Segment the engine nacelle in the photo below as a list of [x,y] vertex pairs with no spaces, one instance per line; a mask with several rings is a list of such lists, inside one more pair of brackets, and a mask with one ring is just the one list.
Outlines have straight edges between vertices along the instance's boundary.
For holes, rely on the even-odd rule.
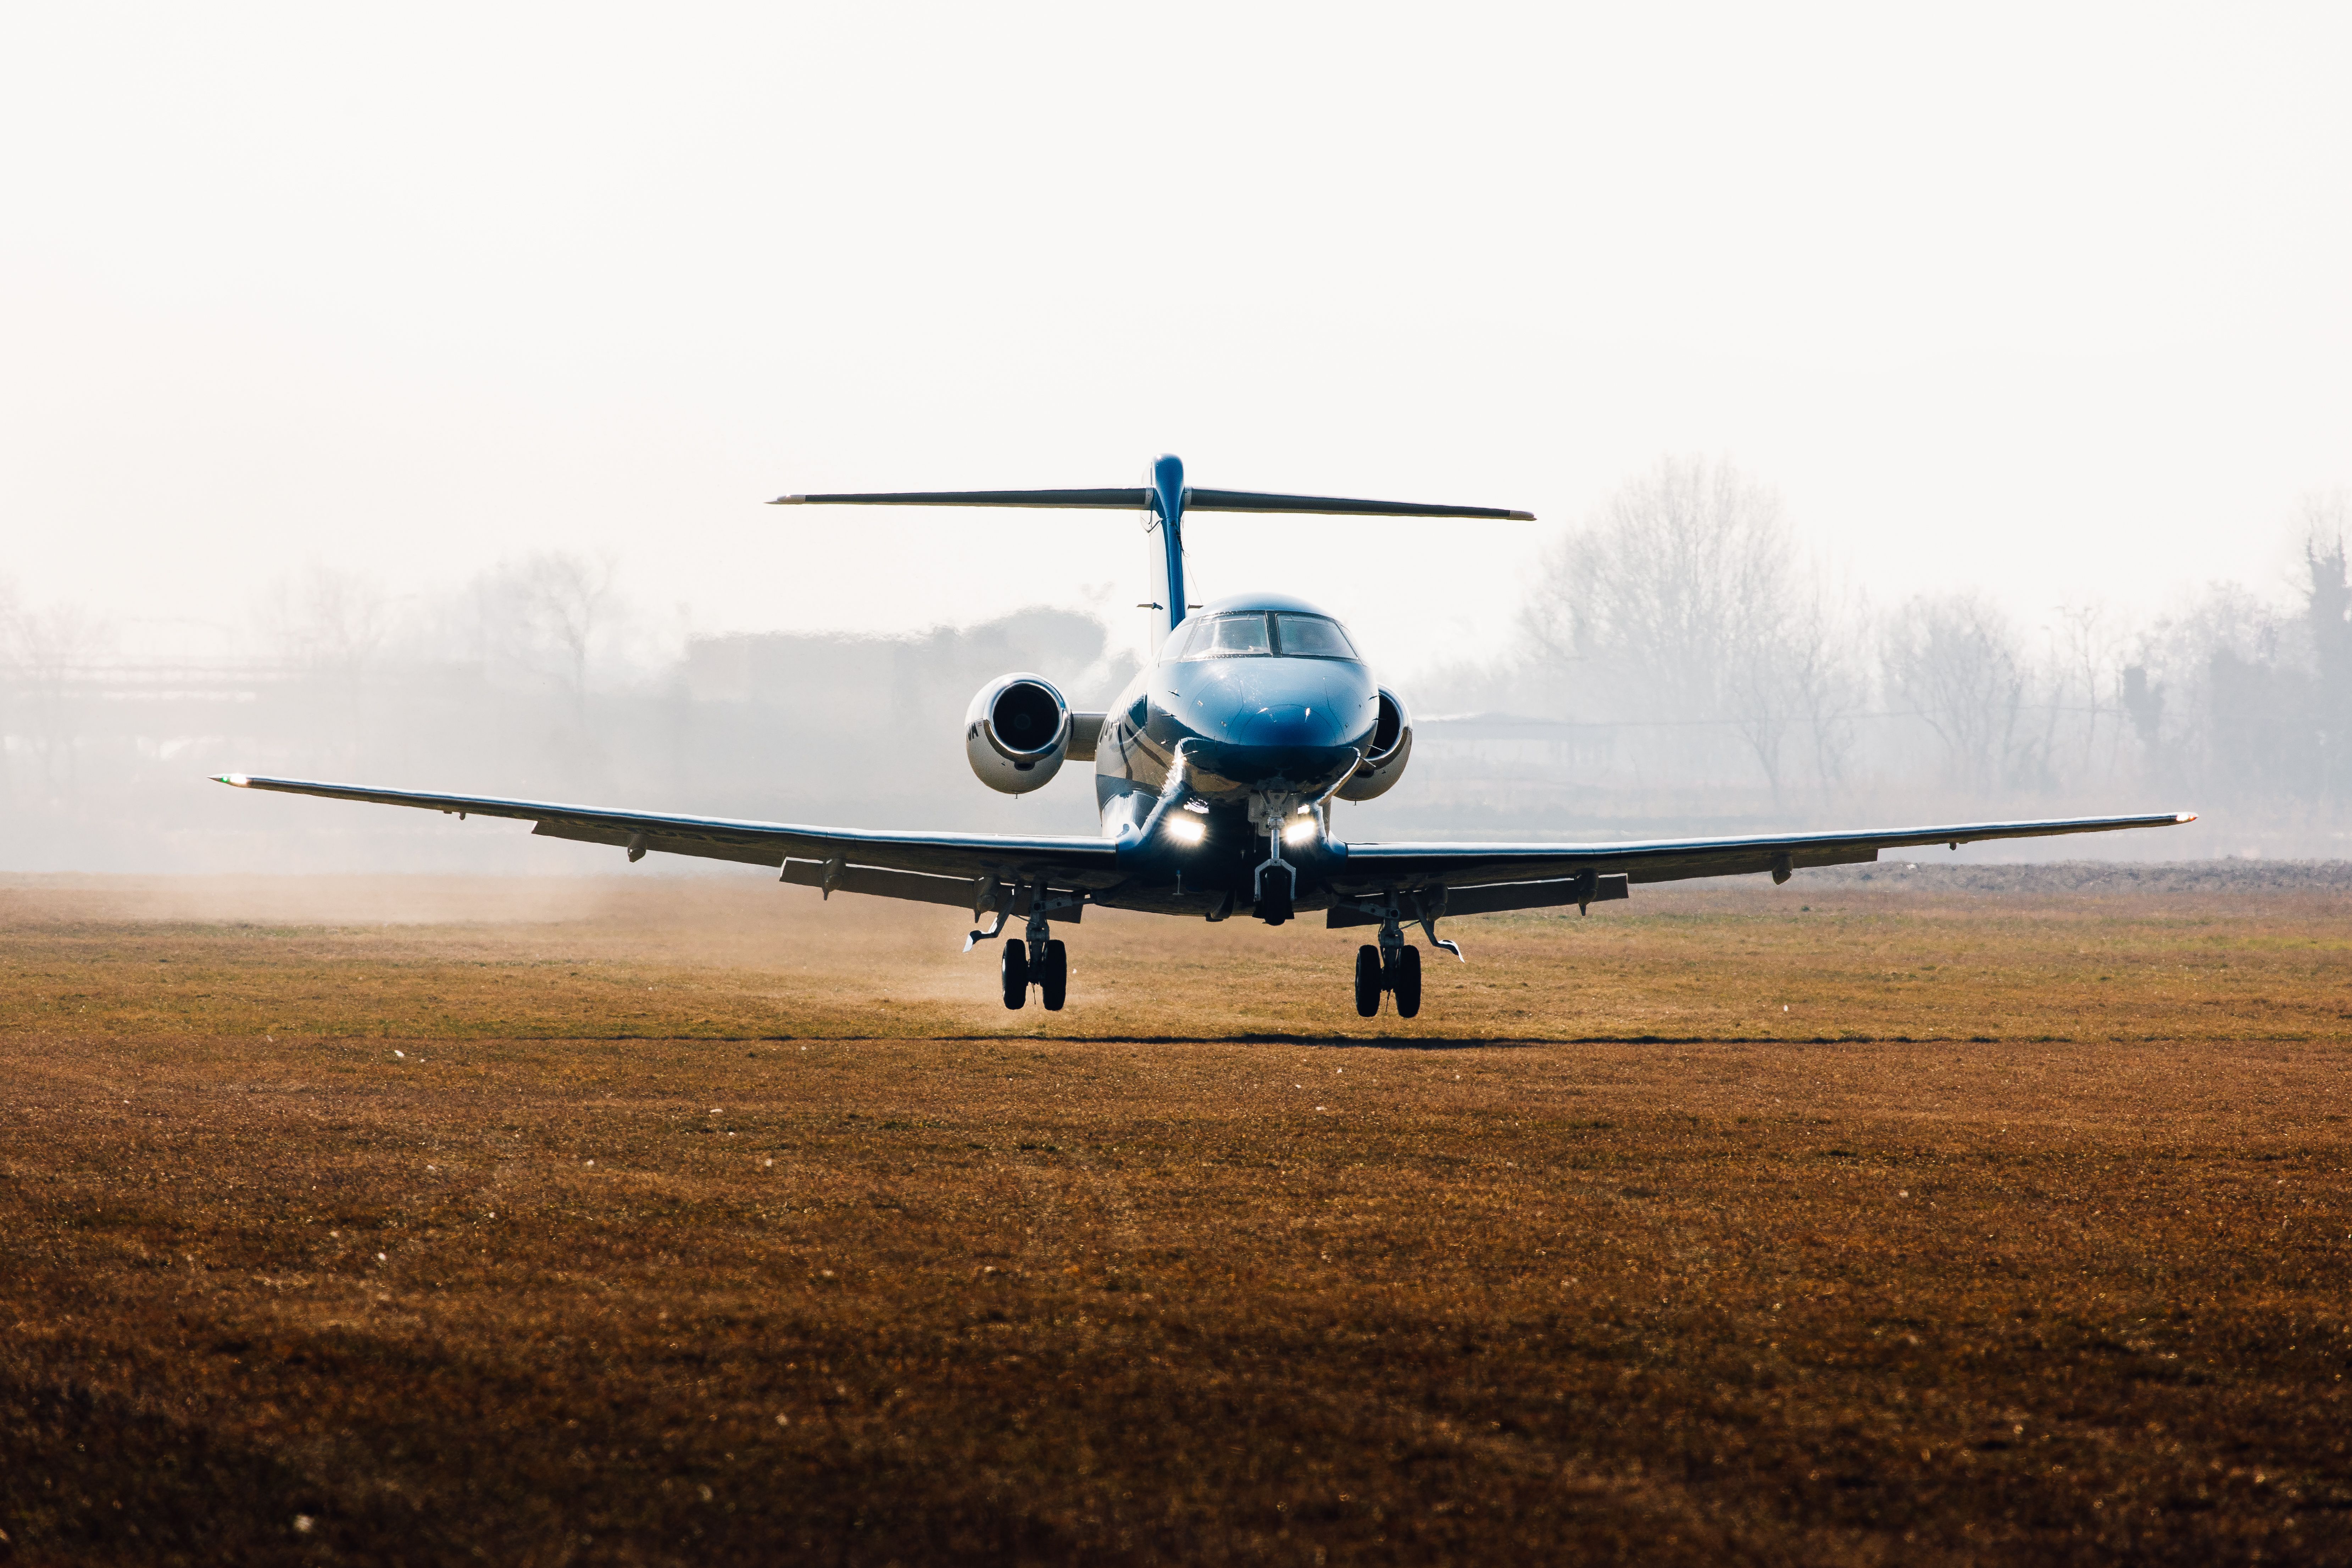
[[1034,790],[1053,780],[1069,752],[1073,727],[1070,709],[1059,690],[1041,676],[1016,672],[1000,678],[981,689],[966,712],[966,749],[971,766],[982,782],[999,792],[1016,795]]
[[1341,800],[1359,802],[1373,799],[1391,788],[1405,770],[1412,748],[1412,729],[1409,713],[1400,698],[1385,688],[1378,690],[1378,715],[1372,741],[1364,762],[1337,794]]

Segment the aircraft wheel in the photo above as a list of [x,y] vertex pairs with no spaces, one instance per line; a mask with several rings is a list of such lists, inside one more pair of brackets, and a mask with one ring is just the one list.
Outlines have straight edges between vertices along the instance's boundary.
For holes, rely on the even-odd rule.
[[1050,1011],[1060,1011],[1064,1006],[1066,992],[1066,950],[1065,942],[1059,940],[1048,941],[1045,957],[1035,973],[1044,1006]]
[[1004,943],[1001,972],[1003,1004],[1008,1010],[1020,1010],[1026,1003],[1030,977],[1026,943],[1014,938]]
[[1407,945],[1399,953],[1396,970],[1390,982],[1400,1017],[1412,1018],[1417,1015],[1421,1002],[1421,975],[1420,954],[1417,947]]
[[1370,1017],[1378,1014],[1383,988],[1380,951],[1376,945],[1367,944],[1360,947],[1355,968],[1355,1005],[1360,1016]]
[[1269,868],[1263,879],[1255,914],[1268,924],[1279,925],[1292,920],[1295,910],[1295,885],[1291,869],[1286,865]]

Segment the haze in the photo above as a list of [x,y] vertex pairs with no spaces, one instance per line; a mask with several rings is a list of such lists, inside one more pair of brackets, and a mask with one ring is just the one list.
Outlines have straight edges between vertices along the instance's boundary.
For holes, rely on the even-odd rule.
[[967,627],[1025,605],[1084,611],[1135,643],[1143,553],[1132,520],[1084,513],[782,513],[758,504],[781,490],[1132,483],[1152,453],[1181,452],[1197,483],[1531,508],[1537,525],[1201,519],[1190,532],[1197,588],[1285,587],[1328,604],[1400,682],[1512,656],[1544,552],[1666,457],[1714,458],[1775,493],[1799,553],[1877,605],[1974,587],[2030,629],[2084,605],[2140,625],[2225,580],[2291,613],[2312,501],[2352,483],[2351,104],[2341,89],[2352,26],[2336,8],[1811,11],[1328,8],[741,10],[17,8],[0,30],[0,492],[15,603],[105,621],[119,657],[247,657],[289,584],[341,577],[414,608],[551,551],[610,566],[649,668],[682,658],[689,635]]

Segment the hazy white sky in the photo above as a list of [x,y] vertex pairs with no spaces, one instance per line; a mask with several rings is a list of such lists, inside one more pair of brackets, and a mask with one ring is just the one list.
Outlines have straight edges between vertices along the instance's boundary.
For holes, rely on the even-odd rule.
[[396,591],[459,579],[503,555],[557,546],[615,554],[635,597],[708,628],[898,626],[982,618],[1028,601],[1122,607],[1142,595],[1142,549],[1130,519],[1085,514],[814,513],[759,506],[784,489],[1134,483],[1154,452],[1180,451],[1197,482],[1532,508],[1541,525],[1200,521],[1192,531],[1197,587],[1285,586],[1339,610],[1394,667],[1497,645],[1534,550],[1663,451],[1721,453],[1780,489],[1804,532],[1883,598],[1958,581],[1988,584],[2029,616],[2067,595],[2146,604],[2213,576],[2276,585],[2296,499],[2352,479],[2352,14],[2340,7],[1700,8],[582,7],[16,6],[0,18],[0,517],[18,591],[135,616],[237,620],[263,584],[308,560],[376,571]]

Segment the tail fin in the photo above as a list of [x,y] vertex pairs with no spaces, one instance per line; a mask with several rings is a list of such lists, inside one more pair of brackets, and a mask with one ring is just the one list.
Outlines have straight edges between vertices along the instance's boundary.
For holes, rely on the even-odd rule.
[[1181,460],[1164,455],[1153,462],[1146,488],[1120,489],[835,493],[781,496],[770,504],[1066,508],[1138,510],[1145,513],[1146,533],[1158,535],[1151,542],[1152,653],[1156,656],[1168,633],[1185,618],[1181,524],[1184,511],[1211,511],[1535,521],[1531,512],[1489,508],[1185,488]]

